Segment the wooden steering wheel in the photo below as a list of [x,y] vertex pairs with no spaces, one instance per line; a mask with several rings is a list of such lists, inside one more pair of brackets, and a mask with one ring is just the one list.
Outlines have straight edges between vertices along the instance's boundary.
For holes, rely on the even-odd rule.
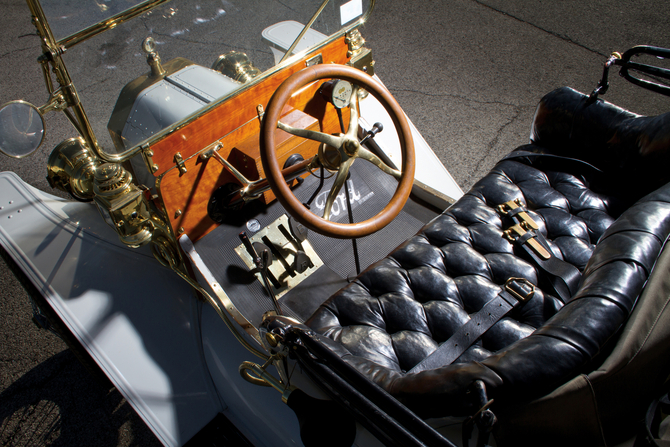
[[[366,73],[352,67],[332,64],[308,67],[293,74],[281,84],[269,101],[263,120],[260,145],[260,155],[265,174],[272,190],[279,201],[294,218],[308,228],[321,234],[336,238],[358,238],[374,233],[387,225],[398,215],[408,198],[413,185],[415,166],[414,146],[410,128],[404,113],[395,99],[380,83]],[[315,157],[322,166],[337,170],[335,182],[327,198],[323,218],[314,214],[295,197],[283,177],[276,157],[275,142],[275,131],[277,127],[292,134],[324,143],[328,149],[320,151]],[[350,122],[346,134],[335,135],[287,126],[279,121],[281,111],[292,94],[308,84],[321,79],[342,79],[355,85],[350,106]],[[329,220],[331,208],[347,178],[351,165],[359,157],[374,164],[384,172],[399,179],[398,186],[390,201],[378,214],[367,220],[351,224],[333,222]],[[391,168],[369,150],[359,144],[358,133],[358,108],[356,95],[358,86],[364,88],[380,102],[389,114],[397,130],[402,156],[401,171]]]

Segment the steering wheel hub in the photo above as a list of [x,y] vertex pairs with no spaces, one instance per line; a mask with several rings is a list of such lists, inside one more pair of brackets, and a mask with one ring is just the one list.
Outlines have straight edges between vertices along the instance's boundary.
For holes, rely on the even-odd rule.
[[351,157],[355,157],[357,154],[360,146],[357,140],[347,139],[345,137],[345,140],[343,146],[344,151],[347,155]]

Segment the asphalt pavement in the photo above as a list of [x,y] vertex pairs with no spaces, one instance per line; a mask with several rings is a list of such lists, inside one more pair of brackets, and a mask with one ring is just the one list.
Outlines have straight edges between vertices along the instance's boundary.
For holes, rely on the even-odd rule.
[[[361,31],[377,62],[374,68],[464,191],[510,150],[527,142],[535,106],[544,94],[560,86],[569,86],[588,93],[596,86],[608,54],[642,44],[670,47],[670,2],[648,0],[628,1],[467,0],[433,1],[379,0],[369,23]],[[3,261],[0,265],[0,444],[16,446],[71,445],[121,446],[158,444],[156,439],[117,392],[96,382],[56,336],[33,325],[28,296]],[[19,98],[41,105],[47,99],[37,59],[40,43],[32,26],[27,6],[21,2],[2,0],[0,10],[0,103]],[[45,179],[45,165],[52,148],[70,133],[65,117],[52,113],[47,116],[47,141],[33,157],[19,161],[0,156],[0,170],[16,171],[27,182],[43,190],[51,191]],[[670,110],[670,99],[635,87],[615,74],[611,75],[611,87],[603,98],[638,114],[659,114]]]

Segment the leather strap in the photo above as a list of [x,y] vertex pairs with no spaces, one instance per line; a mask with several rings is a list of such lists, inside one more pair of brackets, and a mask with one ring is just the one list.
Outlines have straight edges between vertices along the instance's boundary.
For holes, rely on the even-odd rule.
[[533,296],[535,290],[533,285],[524,278],[511,278],[502,286],[498,295],[481,308],[478,312],[471,316],[469,321],[462,326],[448,339],[433,352],[412,368],[408,373],[415,373],[450,365],[495,324],[514,308],[527,301]]
[[581,276],[580,271],[572,265],[554,256],[548,243],[540,231],[538,226],[527,213],[528,211],[520,200],[506,202],[497,207],[499,213],[512,219],[515,225],[505,232],[507,239],[516,244],[526,252],[533,263],[540,271],[555,295],[565,304],[576,293]]
[[[546,273],[545,278],[557,296],[564,304],[568,302],[572,296],[576,293],[581,276],[580,271],[572,265],[558,258],[552,254],[549,259],[543,259],[536,254],[527,244],[524,244],[519,240],[520,245],[530,257],[535,265],[540,269]],[[541,245],[550,253],[552,253],[550,248],[544,236],[538,231],[533,231],[534,236]]]

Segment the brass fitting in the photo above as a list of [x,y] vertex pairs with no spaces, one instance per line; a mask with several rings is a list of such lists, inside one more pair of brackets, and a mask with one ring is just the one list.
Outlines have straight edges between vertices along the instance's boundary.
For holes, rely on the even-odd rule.
[[92,199],[94,195],[93,186],[93,180],[97,164],[97,159],[86,145],[85,141],[81,137],[68,139],[62,142],[53,150],[49,158],[47,168],[47,179],[51,187],[67,192],[77,199],[82,200],[88,200]]
[[106,163],[99,166],[95,172],[93,189],[95,194],[94,200],[100,212],[110,226],[116,230],[122,242],[131,247],[135,248],[150,242],[155,228],[147,201],[142,190],[132,183],[132,175],[119,164]]
[[249,81],[260,74],[260,70],[253,65],[247,54],[240,52],[232,51],[218,57],[216,62],[212,65],[212,69],[216,70],[234,80],[240,82],[245,83]]

